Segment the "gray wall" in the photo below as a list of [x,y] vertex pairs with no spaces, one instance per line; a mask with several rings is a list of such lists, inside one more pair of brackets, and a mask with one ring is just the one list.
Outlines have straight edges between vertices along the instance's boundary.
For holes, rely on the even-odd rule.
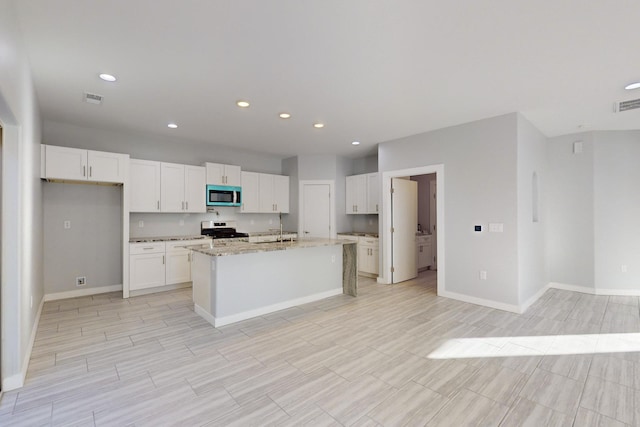
[[[44,241],[45,256],[44,265],[45,280],[44,287],[47,294],[72,290],[122,284],[122,234],[115,230],[122,230],[122,186],[107,186],[54,183],[44,183],[44,226],[46,231]],[[86,276],[87,284],[81,287],[75,287],[75,277]],[[71,229],[64,229],[64,221],[70,221]]]
[[[594,146],[592,133],[584,133],[552,138],[547,143],[548,156],[547,169],[547,185],[545,185],[546,213],[546,257],[548,261],[549,281],[595,289],[594,272],[594,197],[593,166]],[[583,153],[573,154],[573,144],[577,141],[583,141]]]
[[1,354],[3,390],[21,386],[24,379],[22,373],[26,371],[25,363],[39,306],[43,298],[42,197],[40,174],[40,154],[41,124],[29,64],[17,24],[18,20],[12,2],[3,0],[0,3],[0,39],[2,43],[2,59],[0,63],[0,121],[3,127],[2,162],[3,209],[2,216],[2,305],[1,311],[2,339]]
[[[638,183],[640,183],[640,131],[621,131],[617,132],[595,132],[593,150],[594,164],[593,178],[594,188],[594,250],[595,266],[594,273],[596,289],[634,290],[638,292],[640,288],[640,212],[640,195],[638,191]],[[622,272],[622,265],[627,265],[627,272]]]
[[[380,172],[392,171],[444,163],[445,191],[445,247],[446,291],[507,304],[514,305],[519,303],[517,263],[517,175],[516,168],[518,115],[514,113],[422,134],[380,144],[378,156]],[[486,229],[489,222],[504,223],[504,233],[473,232],[473,225],[480,224]],[[479,281],[479,270],[485,270],[488,274],[486,281]],[[385,234],[381,232],[381,239],[385,239]]]
[[[518,230],[518,278],[520,297],[520,304],[531,302],[533,297],[544,289],[548,283],[548,270],[545,255],[545,235],[546,219],[543,193],[544,194],[546,187],[547,139],[535,127],[518,113],[517,182]],[[534,172],[537,176],[538,198],[537,203],[538,215],[534,223],[534,203],[533,178]]]

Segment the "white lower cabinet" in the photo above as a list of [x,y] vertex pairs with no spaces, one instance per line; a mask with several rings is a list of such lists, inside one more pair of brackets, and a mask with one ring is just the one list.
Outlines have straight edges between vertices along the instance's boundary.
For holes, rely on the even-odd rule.
[[130,271],[129,286],[130,290],[138,290],[162,286],[165,286],[165,242],[153,242],[149,243],[138,243],[130,244]]
[[431,235],[424,236],[416,236],[416,257],[417,261],[416,263],[418,270],[419,270],[431,267],[432,263]]
[[370,276],[378,276],[379,272],[379,239],[374,237],[370,237],[347,235],[339,235],[339,238],[350,240],[357,242],[358,270],[360,274],[364,274]]
[[204,243],[204,239],[163,242],[135,243],[130,243],[130,272],[129,289],[132,291],[182,283],[191,282],[191,255],[190,250],[184,248],[184,246]]

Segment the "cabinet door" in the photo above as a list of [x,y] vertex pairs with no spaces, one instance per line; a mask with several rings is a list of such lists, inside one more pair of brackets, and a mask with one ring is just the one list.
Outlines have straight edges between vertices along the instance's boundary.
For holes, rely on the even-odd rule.
[[372,247],[370,253],[370,263],[369,265],[370,269],[370,273],[377,275],[379,274],[379,251],[378,247]]
[[94,151],[89,150],[87,153],[88,165],[88,181],[123,183],[125,182],[127,163],[129,156],[124,154],[106,152]]
[[184,167],[185,173],[185,187],[184,191],[185,197],[185,212],[198,212],[202,213],[206,212],[206,170],[204,167],[187,165]]
[[242,201],[241,212],[248,213],[259,212],[260,208],[259,187],[259,173],[251,172],[245,172],[241,172]]
[[153,161],[130,159],[130,192],[130,212],[160,212],[161,183],[161,163]]
[[81,180],[86,182],[88,173],[87,168],[87,150],[46,145],[45,150],[45,170],[47,178],[58,179]]
[[232,165],[224,165],[224,177],[225,185],[236,186],[241,186],[241,170],[240,166]]
[[130,255],[130,275],[129,284],[130,290],[136,290],[162,286],[165,285],[165,253],[151,253],[149,254]]
[[191,281],[191,266],[190,259],[191,255],[189,250],[179,250],[177,251],[168,251],[166,254],[166,285],[188,282]]
[[367,214],[367,175],[356,175],[356,185],[355,194],[356,214]]
[[216,163],[210,163],[205,163],[206,171],[206,184],[211,185],[226,185],[224,177],[225,171],[225,165]]
[[356,188],[356,176],[346,176],[346,214],[356,214],[356,204],[355,200]]
[[289,176],[273,175],[274,200],[276,212],[289,213]]
[[358,270],[362,272],[368,272],[369,268],[369,247],[366,247],[360,244],[358,244],[357,252],[358,256]]
[[378,173],[367,174],[367,212],[371,214],[378,214],[379,210],[379,192]]
[[267,174],[259,174],[259,196],[260,212],[270,213],[275,212],[274,183],[273,175]]
[[185,182],[185,166],[180,164],[166,163],[161,163],[161,212],[184,212],[185,204],[184,194]]

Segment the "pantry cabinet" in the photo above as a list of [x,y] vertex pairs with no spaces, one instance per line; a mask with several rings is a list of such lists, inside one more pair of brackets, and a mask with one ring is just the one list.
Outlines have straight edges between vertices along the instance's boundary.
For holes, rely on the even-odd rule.
[[204,165],[206,168],[206,184],[211,185],[241,186],[241,170],[240,166],[206,162]]
[[46,145],[43,152],[44,174],[45,179],[55,179],[77,181],[119,183],[125,183],[129,156],[124,154]]

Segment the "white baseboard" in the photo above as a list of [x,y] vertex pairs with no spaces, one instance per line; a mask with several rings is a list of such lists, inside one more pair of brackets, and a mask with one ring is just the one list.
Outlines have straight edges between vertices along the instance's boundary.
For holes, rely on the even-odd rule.
[[44,304],[45,298],[43,297],[40,303],[31,333],[29,342],[22,364],[20,373],[11,376],[2,380],[2,391],[9,391],[23,387],[26,377],[32,352],[36,337],[40,319]]
[[542,288],[535,294],[524,303],[520,305],[520,313],[523,313],[532,305],[550,288],[551,284],[549,282],[547,285]]
[[130,290],[130,297],[145,295],[155,293],[192,287],[192,282],[185,282],[183,283],[175,284],[171,285],[167,285],[159,287],[148,288],[139,290]]
[[110,285],[112,286],[107,286],[88,288],[80,289],[71,291],[61,292],[55,293],[45,294],[44,301],[51,301],[71,298],[94,295],[111,292],[122,291],[122,285]]
[[252,310],[250,310],[227,316],[217,318],[196,304],[194,308],[195,312],[201,316],[215,327],[219,327],[267,314],[282,310],[296,306],[305,304],[342,294],[344,290],[340,287],[332,290],[319,293],[304,297],[294,299]]
[[562,290],[566,290],[594,295],[611,296],[640,296],[640,289],[608,289],[596,288],[574,285],[558,283],[554,282],[550,282],[548,287]]
[[518,305],[514,305],[502,303],[491,300],[484,299],[448,291],[443,291],[437,295],[465,302],[488,307],[510,312],[521,314],[520,308]]

